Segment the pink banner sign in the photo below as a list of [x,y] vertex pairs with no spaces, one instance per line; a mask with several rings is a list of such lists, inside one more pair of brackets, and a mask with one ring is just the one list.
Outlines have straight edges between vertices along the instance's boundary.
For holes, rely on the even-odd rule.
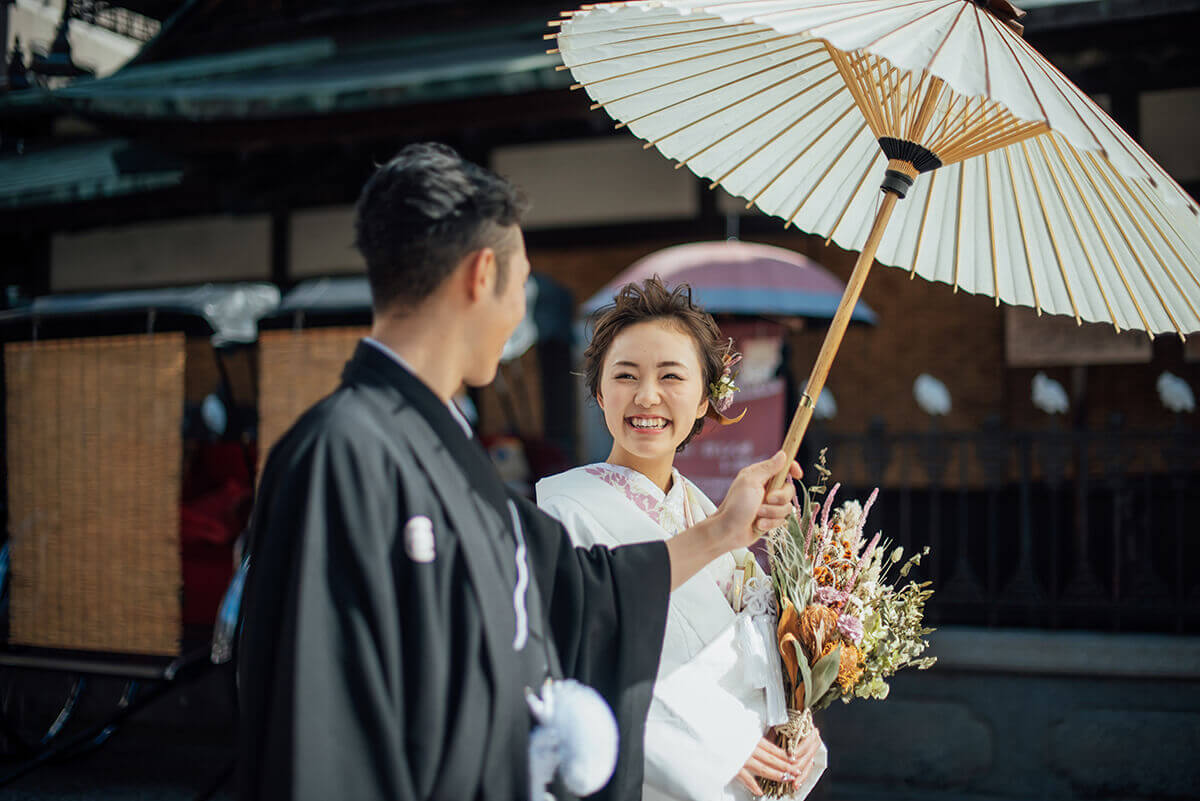
[[774,379],[737,393],[727,414],[735,416],[745,409],[746,415],[739,423],[728,426],[719,426],[709,420],[703,432],[676,457],[675,466],[717,504],[723,499],[733,478],[739,470],[749,464],[768,458],[780,448],[784,436],[785,390],[783,379]]

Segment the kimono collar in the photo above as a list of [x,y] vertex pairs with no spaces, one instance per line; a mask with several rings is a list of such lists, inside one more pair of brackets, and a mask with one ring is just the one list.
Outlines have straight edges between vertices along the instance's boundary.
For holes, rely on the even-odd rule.
[[445,403],[400,360],[376,345],[368,344],[365,339],[359,343],[353,356],[344,369],[342,379],[344,384],[363,384],[398,393],[425,419],[453,459],[468,477],[473,488],[494,507],[502,520],[508,520],[507,494],[489,458],[475,438],[469,437]]
[[688,493],[685,480],[676,468],[672,467],[672,487],[666,494],[650,479],[638,471],[628,467],[604,462],[585,466],[582,470],[615,488],[671,536],[676,534],[688,527],[690,514]]
[[[371,337],[363,337],[362,342],[376,348],[394,360],[409,373],[415,375],[415,371],[405,359],[385,344]],[[473,438],[474,434],[472,427],[463,414],[452,400],[446,402],[447,409],[468,438]]]

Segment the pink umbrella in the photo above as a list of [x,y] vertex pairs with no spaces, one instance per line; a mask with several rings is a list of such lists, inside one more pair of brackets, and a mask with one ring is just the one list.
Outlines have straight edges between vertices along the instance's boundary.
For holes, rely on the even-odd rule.
[[[666,248],[644,257],[619,274],[584,304],[581,310],[587,314],[612,301],[614,295],[623,285],[657,275],[670,286],[686,282],[691,286],[695,300],[710,313],[717,314],[792,317],[826,320],[834,316],[846,286],[834,275],[814,261],[794,251],[763,244],[733,240],[691,243]],[[851,320],[874,324],[877,316],[864,304],[858,303]]]

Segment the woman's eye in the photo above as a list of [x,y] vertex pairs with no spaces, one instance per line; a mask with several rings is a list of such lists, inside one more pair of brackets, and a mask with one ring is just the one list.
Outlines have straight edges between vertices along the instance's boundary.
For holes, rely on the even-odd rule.
[[663,376],[663,380],[671,379],[680,381],[685,380],[681,376],[677,374],[671,373],[672,374],[667,374]]
[[620,373],[615,376],[615,379],[619,380],[630,379],[634,379],[634,375],[627,373]]

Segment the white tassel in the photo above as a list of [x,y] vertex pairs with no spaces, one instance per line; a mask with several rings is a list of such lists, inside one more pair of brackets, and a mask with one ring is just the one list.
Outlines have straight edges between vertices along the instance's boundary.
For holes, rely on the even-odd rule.
[[779,725],[788,721],[788,712],[783,690],[783,677],[781,659],[776,646],[775,632],[777,624],[776,604],[769,580],[761,576],[754,576],[745,582],[743,611],[738,617],[735,635],[735,644],[742,657],[748,681],[752,686],[764,688],[766,698],[766,723],[772,726]]
[[618,731],[615,718],[605,699],[594,689],[574,680],[546,680],[540,697],[527,689],[527,701],[538,724],[531,733],[529,751],[531,790],[530,801],[544,801],[549,795],[546,788],[557,771],[568,790],[578,796],[591,795],[604,787],[611,777],[615,768],[618,750]]

